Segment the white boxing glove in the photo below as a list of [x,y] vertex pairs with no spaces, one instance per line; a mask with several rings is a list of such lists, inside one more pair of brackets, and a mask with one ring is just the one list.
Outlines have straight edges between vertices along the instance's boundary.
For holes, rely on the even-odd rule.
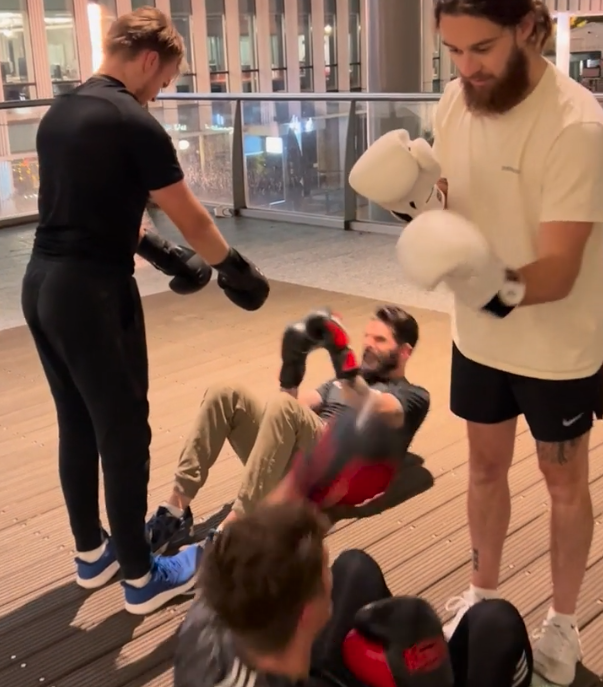
[[407,130],[400,129],[385,134],[375,141],[359,159],[353,167],[349,176],[349,183],[356,192],[374,202],[396,215],[415,217],[424,210],[444,208],[445,203],[444,194],[435,186],[441,175],[441,169],[433,154],[431,146],[423,139],[411,140]]
[[447,210],[434,210],[422,214],[407,225],[403,230],[396,246],[397,257],[406,278],[415,285],[426,290],[433,290],[439,283],[446,283],[459,300],[475,310],[483,310],[498,317],[504,317],[522,302],[525,294],[525,286],[516,273],[508,269],[494,253],[485,238],[474,224],[457,214]]

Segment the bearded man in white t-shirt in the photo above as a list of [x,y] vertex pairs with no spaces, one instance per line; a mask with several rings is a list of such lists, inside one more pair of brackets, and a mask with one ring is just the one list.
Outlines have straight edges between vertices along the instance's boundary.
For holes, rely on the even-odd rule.
[[552,34],[552,22],[546,6],[534,0],[435,0],[435,24],[461,76],[446,88],[435,115],[433,149],[422,139],[411,141],[406,131],[393,131],[378,139],[357,162],[349,178],[354,190],[408,221],[397,244],[397,254],[406,278],[427,290],[445,282],[455,295],[451,385],[451,412],[467,421],[470,468],[468,510],[473,553],[472,586],[451,605],[457,613],[446,629],[450,635],[470,605],[497,595],[501,557],[510,518],[508,472],[512,462],[518,415],[524,415],[536,443],[538,461],[551,498],[551,536],[552,604],[535,647],[535,669],[549,681],[566,686],[573,681],[580,650],[576,609],[593,533],[593,515],[588,483],[589,437],[594,417],[602,417],[603,396],[603,111],[592,94],[541,57],[542,47]]

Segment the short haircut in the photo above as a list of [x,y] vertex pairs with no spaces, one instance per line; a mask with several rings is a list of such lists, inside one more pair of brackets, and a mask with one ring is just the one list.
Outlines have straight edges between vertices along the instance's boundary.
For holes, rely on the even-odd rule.
[[107,55],[122,55],[128,60],[132,60],[145,50],[156,52],[162,62],[166,63],[174,61],[180,63],[184,60],[185,54],[184,42],[170,18],[158,9],[145,6],[120,16],[112,23],[104,40],[104,50]]
[[199,591],[205,602],[217,615],[220,622],[251,650],[263,655],[282,652],[294,638],[304,607],[324,591],[324,540],[327,531],[322,516],[310,505],[304,502],[273,505],[261,504],[251,513],[229,523],[207,547],[202,560],[199,576]]
[[553,30],[553,21],[549,10],[543,0],[436,0],[434,8],[436,26],[439,27],[442,15],[467,15],[486,19],[502,27],[511,28],[518,26],[528,14],[533,13],[535,18],[535,26],[532,38],[535,43],[541,46],[551,37]]
[[390,305],[382,305],[376,309],[374,317],[388,326],[391,330],[395,340],[398,345],[408,344],[413,348],[416,346],[419,339],[419,328],[416,319],[402,308],[398,306]]

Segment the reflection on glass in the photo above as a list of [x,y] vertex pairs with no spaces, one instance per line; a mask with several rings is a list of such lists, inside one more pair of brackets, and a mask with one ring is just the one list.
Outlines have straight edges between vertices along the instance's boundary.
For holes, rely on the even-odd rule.
[[103,58],[103,42],[104,38],[116,16],[116,0],[99,0],[96,2],[88,2],[87,7],[87,11],[88,25],[90,34],[92,58],[92,69],[94,73],[99,67]]
[[239,45],[243,92],[257,92],[259,85],[259,76],[257,66],[257,51],[255,17],[255,0],[239,0],[239,26],[240,30]]
[[349,5],[349,50],[350,72],[350,91],[360,91],[362,87],[361,76],[361,23],[360,0],[350,0]]
[[[429,143],[433,143],[433,123],[437,101],[432,102],[398,102],[394,103],[378,102],[372,102],[369,109],[365,103],[357,103],[358,123],[357,148],[356,153],[358,157],[366,151],[368,145],[387,132],[397,129],[405,129],[409,132],[411,139],[422,137],[426,139]],[[394,223],[391,214],[374,204],[368,202],[366,198],[357,196],[357,215],[359,220],[368,220],[375,222]],[[367,118],[367,110],[370,111],[370,119]]]
[[10,159],[4,158],[0,160],[0,219],[8,219],[20,216],[37,214],[37,203],[39,183],[39,175],[37,159],[35,152],[35,138],[39,121],[48,108],[42,107],[27,107],[26,109],[18,108],[6,110],[6,129],[3,133],[7,136],[10,150],[12,155]]
[[[575,15],[570,18],[570,59],[569,70],[570,76],[594,93],[603,93],[602,57],[603,45],[603,16],[590,15],[586,16]],[[561,69],[566,65],[558,65]]]
[[322,104],[313,105],[316,111],[315,117],[298,116],[302,109],[300,102],[288,102],[289,110],[287,121],[279,126],[277,135],[258,135],[257,129],[249,131],[249,122],[244,121],[244,151],[249,207],[296,212],[318,215],[343,216],[344,208],[344,178],[345,132],[347,127],[349,103],[328,103],[328,107],[321,112]]
[[171,18],[175,27],[182,37],[185,45],[185,56],[186,62],[184,66],[184,74],[189,75],[194,75],[196,71],[194,63],[194,57],[191,30],[191,23],[192,9],[191,0],[170,0],[170,8]]
[[313,66],[312,35],[312,25],[311,27],[312,15],[311,0],[298,0],[298,47],[300,70],[300,90],[303,92],[312,92],[314,89]]
[[278,92],[287,90],[285,35],[285,27],[284,0],[270,0],[269,10],[271,55],[272,77],[272,91]]
[[208,58],[210,74],[210,85],[212,93],[225,92],[229,90],[228,73],[228,69],[226,56],[225,35],[225,15],[224,0],[206,0],[207,44]]
[[53,83],[55,96],[70,89],[78,83],[80,78],[72,0],[43,0],[44,8],[44,17],[51,79]]
[[25,0],[13,0],[9,2],[3,2],[0,11],[0,67],[5,101],[14,100],[27,100],[35,98],[33,63],[31,51],[31,44]]
[[326,81],[326,91],[336,91],[338,87],[337,43],[337,17],[336,0],[325,0],[324,7],[324,50]]

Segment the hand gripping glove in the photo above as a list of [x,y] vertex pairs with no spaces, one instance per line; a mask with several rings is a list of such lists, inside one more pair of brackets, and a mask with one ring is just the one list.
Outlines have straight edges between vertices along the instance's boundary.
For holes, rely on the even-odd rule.
[[423,139],[411,140],[407,130],[400,129],[385,134],[375,141],[359,159],[353,167],[349,176],[349,183],[356,192],[381,206],[400,218],[409,220],[430,209],[442,209],[445,204],[445,197],[436,185],[441,175],[441,169],[433,154],[431,146]]
[[173,278],[169,283],[170,289],[179,295],[188,295],[200,291],[209,283],[212,273],[211,267],[198,255],[188,247],[177,245],[163,238],[154,232],[146,232],[137,247],[137,253],[160,271]]
[[270,293],[270,285],[264,274],[248,259],[243,256],[234,248],[230,248],[228,255],[221,263],[212,266],[218,271],[218,285],[235,305],[247,311],[255,311],[263,306]]
[[497,317],[506,317],[524,300],[525,286],[517,274],[507,268],[492,250],[487,241],[474,224],[457,214],[446,210],[434,210],[423,214],[412,221],[404,228],[396,246],[397,259],[402,268],[404,276],[414,285],[427,290],[432,290],[440,283],[445,282],[460,301],[475,310],[482,310]]

